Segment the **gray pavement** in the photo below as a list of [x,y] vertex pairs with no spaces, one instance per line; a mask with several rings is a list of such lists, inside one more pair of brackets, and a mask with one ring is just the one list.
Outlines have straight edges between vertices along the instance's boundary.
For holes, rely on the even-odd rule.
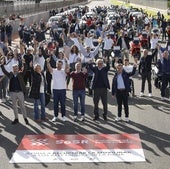
[[[26,98],[26,106],[29,118],[30,125],[26,126],[21,113],[19,116],[20,124],[14,126],[10,124],[14,117],[11,102],[1,103],[0,106],[0,110],[3,114],[0,118],[0,152],[1,158],[0,165],[0,169],[12,169],[16,168],[25,169],[39,169],[43,168],[56,169],[78,169],[82,168],[91,169],[113,169],[111,168],[120,169],[169,169],[170,163],[169,159],[170,155],[170,125],[169,121],[170,107],[170,101],[161,101],[160,96],[160,91],[153,86],[153,97],[151,98],[147,97],[147,82],[146,85],[145,96],[141,98],[139,96],[141,83],[140,76],[134,75],[135,91],[136,96],[129,99],[130,117],[130,123],[123,123],[125,122],[116,123],[114,120],[117,114],[117,105],[115,100],[111,97],[111,93],[109,91],[108,108],[108,122],[105,122],[102,118],[102,107],[100,103],[100,113],[101,117],[99,121],[97,122],[92,121],[93,103],[92,97],[86,95],[86,119],[84,123],[74,122],[73,119],[73,106],[71,90],[67,90],[67,101],[66,105],[67,113],[67,120],[65,123],[59,119],[55,124],[49,121],[40,123],[33,122],[33,105],[32,100]],[[86,134],[103,133],[108,134],[127,133],[131,134],[135,133],[139,133],[146,160],[145,162],[123,163],[124,162],[118,163],[57,163],[49,164],[51,163],[31,164],[9,164],[9,161],[22,139],[24,135],[37,134],[78,134]],[[53,116],[53,104],[52,100],[46,109],[47,116],[50,120]],[[108,1],[92,1],[88,6],[103,5],[108,4]],[[112,68],[109,72],[109,79],[111,83],[114,72]],[[69,89],[71,89],[71,85],[70,83]]]

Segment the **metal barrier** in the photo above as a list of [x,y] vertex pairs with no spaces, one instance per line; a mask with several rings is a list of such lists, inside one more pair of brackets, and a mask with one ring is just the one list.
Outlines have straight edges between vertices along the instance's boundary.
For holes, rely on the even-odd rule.
[[31,15],[39,12],[53,10],[51,9],[56,9],[69,6],[75,4],[83,2],[85,2],[88,0],[64,0],[62,1],[45,3],[34,3],[36,4],[30,3],[20,3],[12,5],[10,4],[5,3],[1,4],[0,9],[0,14],[1,18],[6,18],[10,16],[11,15],[15,15],[17,17],[19,16],[24,17],[26,15]]

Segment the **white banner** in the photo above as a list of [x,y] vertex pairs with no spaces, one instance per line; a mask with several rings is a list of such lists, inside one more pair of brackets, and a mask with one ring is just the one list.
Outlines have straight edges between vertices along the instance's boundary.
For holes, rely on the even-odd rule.
[[77,162],[141,162],[145,161],[145,158],[140,139],[138,134],[100,134],[96,135],[91,134],[87,135],[28,135],[23,138],[18,148],[9,163],[56,163]]

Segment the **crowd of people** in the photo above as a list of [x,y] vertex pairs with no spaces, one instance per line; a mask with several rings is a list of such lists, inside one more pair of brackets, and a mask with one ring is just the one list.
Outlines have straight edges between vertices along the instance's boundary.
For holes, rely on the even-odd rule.
[[[116,6],[111,6],[110,8],[98,6],[92,9],[93,17],[85,14],[90,11],[87,7],[83,10],[78,8],[71,13],[63,14],[60,20],[56,21],[49,25],[42,19],[37,23],[29,25],[20,24],[18,31],[20,42],[17,47],[11,47],[12,43],[12,26],[9,24],[1,23],[0,62],[0,102],[6,102],[9,93],[12,103],[15,117],[11,124],[19,123],[17,106],[20,106],[26,124],[29,124],[27,113],[24,103],[24,94],[34,100],[34,115],[33,119],[38,122],[47,120],[46,107],[48,103],[47,98],[53,99],[54,116],[51,121],[56,123],[60,111],[64,122],[66,119],[66,101],[67,89],[69,88],[70,78],[72,80],[73,120],[76,121],[84,121],[86,109],[85,105],[86,89],[88,87],[89,93],[93,98],[94,107],[93,116],[93,120],[98,120],[100,115],[99,112],[99,101],[101,100],[103,107],[103,119],[107,121],[108,105],[108,93],[110,88],[113,98],[116,98],[118,106],[118,113],[115,120],[120,122],[122,115],[122,105],[124,105],[125,117],[125,121],[129,123],[129,115],[128,100],[131,89],[130,76],[133,76],[138,69],[141,78],[141,87],[140,96],[144,96],[145,84],[146,79],[148,83],[148,96],[152,98],[152,88],[151,77],[152,63],[157,64],[158,60],[160,61],[159,70],[162,74],[161,97],[165,100],[165,90],[170,80],[170,36],[167,31],[168,23],[162,15],[157,18],[150,18],[144,12],[142,16],[134,16],[126,9]],[[147,32],[148,45],[144,48],[141,45],[141,57],[134,58],[133,65],[129,65],[131,51],[130,44],[134,38],[139,37],[143,31]],[[159,30],[162,30],[162,40],[167,42],[166,48],[162,48],[158,42],[161,37],[159,33],[152,31],[156,22]],[[111,68],[111,61],[115,61],[112,69],[115,71],[112,82],[109,81],[108,74]],[[117,13],[110,23],[107,19],[109,9]],[[114,46],[120,46],[120,55],[114,53]],[[78,117],[78,101],[80,98],[81,118]],[[130,72],[127,68],[128,66],[132,68]]]

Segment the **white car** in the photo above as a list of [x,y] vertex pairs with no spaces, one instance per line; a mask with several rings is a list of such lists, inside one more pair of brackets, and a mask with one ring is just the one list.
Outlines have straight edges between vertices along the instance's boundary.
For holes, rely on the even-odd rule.
[[57,22],[56,23],[62,19],[62,16],[58,15],[60,16],[54,16],[50,17],[47,23],[48,26],[51,27],[53,22]]
[[85,14],[86,18],[91,17],[92,18],[96,17],[96,13],[91,11],[89,12],[88,12]]
[[130,11],[129,16],[132,15],[134,17],[142,17],[143,15],[143,13],[142,12],[138,12],[134,11],[136,12],[131,12]]

